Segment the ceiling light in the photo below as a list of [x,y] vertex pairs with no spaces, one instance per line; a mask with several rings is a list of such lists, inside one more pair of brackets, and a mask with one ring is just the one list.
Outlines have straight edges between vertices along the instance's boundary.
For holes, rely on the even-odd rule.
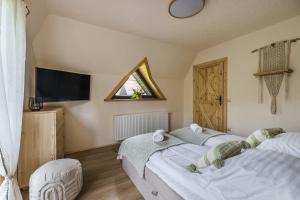
[[177,18],[188,18],[193,16],[197,14],[204,8],[205,0],[171,0],[171,2],[169,5],[169,14],[174,17]]

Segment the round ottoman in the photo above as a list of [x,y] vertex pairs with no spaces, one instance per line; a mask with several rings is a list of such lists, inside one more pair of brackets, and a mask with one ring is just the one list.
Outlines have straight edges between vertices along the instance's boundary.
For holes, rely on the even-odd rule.
[[80,162],[78,160],[70,159],[62,159],[58,160],[50,161],[39,168],[31,175],[30,179],[29,188],[29,192],[30,200],[72,200],[76,198],[80,191],[82,187],[82,170]]

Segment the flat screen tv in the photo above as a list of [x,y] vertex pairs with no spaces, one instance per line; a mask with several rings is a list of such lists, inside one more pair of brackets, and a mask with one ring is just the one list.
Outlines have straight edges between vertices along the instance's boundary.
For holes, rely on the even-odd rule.
[[90,75],[81,74],[62,71],[48,69],[42,68],[36,68],[36,80],[35,93],[36,97],[41,98],[45,102],[69,101],[88,100],[90,99]]

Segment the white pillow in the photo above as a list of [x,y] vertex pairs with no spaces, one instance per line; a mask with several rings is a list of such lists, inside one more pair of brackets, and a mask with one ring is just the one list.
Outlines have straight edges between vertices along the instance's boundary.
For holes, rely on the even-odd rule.
[[264,141],[259,145],[257,147],[258,149],[271,150],[272,150],[284,153],[300,158],[300,133],[284,133],[282,134],[276,136],[276,137],[268,139]]

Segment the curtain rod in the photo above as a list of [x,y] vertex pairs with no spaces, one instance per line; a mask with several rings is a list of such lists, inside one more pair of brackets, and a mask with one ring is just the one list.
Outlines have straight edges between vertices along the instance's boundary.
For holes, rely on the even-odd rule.
[[[253,53],[254,53],[261,49],[271,45],[274,45],[276,43],[271,43],[271,44],[264,46],[260,48],[256,49],[250,52]],[[296,39],[292,39],[289,41],[294,42],[298,42],[296,41],[300,40],[300,38],[294,38]],[[277,41],[280,42],[285,42],[286,44],[286,42],[290,40],[282,40],[284,41]]]

